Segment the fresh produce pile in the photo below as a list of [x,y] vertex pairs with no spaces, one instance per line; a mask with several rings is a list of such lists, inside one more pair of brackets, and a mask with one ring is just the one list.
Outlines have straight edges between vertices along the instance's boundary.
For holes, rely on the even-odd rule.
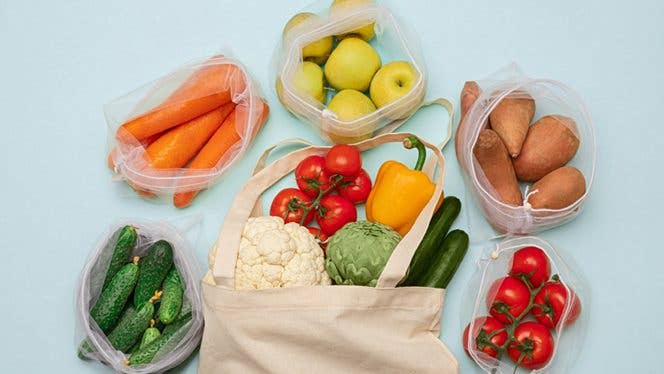
[[515,251],[511,260],[511,265],[507,276],[494,280],[486,295],[486,306],[489,315],[476,318],[470,335],[471,323],[467,326],[463,334],[463,343],[466,353],[472,357],[469,348],[482,359],[486,357],[500,359],[502,355],[507,354],[517,367],[532,370],[540,369],[548,365],[555,352],[555,335],[561,333],[563,329],[570,327],[579,317],[581,312],[581,302],[576,293],[555,274],[551,275],[551,265],[545,251],[536,246],[526,246]]
[[[89,310],[91,319],[105,335],[111,347],[126,354],[126,364],[133,367],[152,363],[158,353],[162,358],[171,352],[191,327],[192,315],[192,305],[185,295],[185,288],[179,272],[173,261],[173,246],[165,240],[159,240],[150,245],[145,256],[141,258],[135,255],[139,234],[134,226],[128,225],[121,228],[113,245],[112,253],[99,296]],[[87,337],[80,345],[78,354],[81,359],[93,357],[96,349]]]
[[[335,145],[324,155],[312,155],[302,160],[295,169],[294,175],[298,188],[286,188],[277,193],[270,206],[270,215],[277,218],[259,217],[250,219],[246,225],[236,267],[236,288],[249,289],[284,287],[296,285],[330,285],[330,277],[336,284],[374,286],[392,252],[403,236],[407,234],[421,211],[434,194],[435,185],[421,169],[426,157],[426,149],[416,137],[406,137],[403,147],[418,149],[418,159],[414,170],[397,161],[386,161],[380,168],[373,184],[368,172],[362,168],[361,154],[355,147],[348,145]],[[463,259],[468,247],[468,235],[460,229],[447,233],[461,210],[461,202],[451,195],[444,200],[431,221],[429,228],[412,261],[409,274],[401,286],[421,286],[445,288]],[[357,205],[365,202],[366,221],[357,221]],[[322,252],[310,248],[317,243],[322,247]],[[320,275],[323,267],[328,273]],[[314,219],[319,227],[312,226]]]
[[[221,56],[214,56],[194,72],[166,98],[155,107],[144,113],[133,116],[119,126],[115,135],[116,144],[108,156],[108,167],[119,173],[123,165],[117,163],[120,149],[125,156],[139,148],[145,155],[145,164],[141,170],[132,170],[131,173],[140,175],[154,171],[175,170],[175,179],[196,178],[203,172],[217,168],[228,162],[229,155],[237,150],[247,135],[243,134],[248,127],[255,133],[267,119],[269,112],[267,103],[261,102],[262,107],[253,119],[252,123],[248,123],[250,109],[246,103],[237,103],[231,100],[247,89],[248,81],[240,67],[232,63],[220,61]],[[200,191],[183,188],[173,194],[173,204],[180,209],[188,206]],[[143,197],[152,197],[159,192],[133,182],[128,177],[127,182]],[[160,90],[152,90],[141,101],[154,100]]]
[[[512,206],[526,206],[536,209],[563,209],[577,202],[586,192],[586,181],[581,171],[575,167],[567,165],[574,157],[580,145],[580,141],[576,124],[572,118],[557,114],[543,116],[531,125],[536,109],[536,101],[526,91],[514,91],[501,100],[489,114],[488,126],[480,132],[472,152],[484,175],[495,191],[494,197],[503,203]],[[474,82],[468,82],[464,87],[461,96],[462,117],[480,95],[480,87]],[[525,196],[522,193],[519,182],[528,183]]]
[[[377,116],[371,116],[374,112],[412,94],[421,79],[421,71],[409,61],[398,60],[385,63],[371,43],[375,35],[373,21],[361,27],[335,35],[328,35],[303,46],[301,50],[301,61],[290,77],[278,76],[276,83],[276,90],[282,104],[296,115],[299,109],[285,99],[283,79],[289,79],[289,85],[298,96],[312,98],[323,106],[319,110],[326,109],[334,114],[334,118],[342,123],[345,130],[357,130],[338,133],[329,130],[327,134],[334,143],[353,143],[370,137],[377,125]],[[330,18],[334,18],[344,14],[348,16],[355,10],[360,11],[367,6],[373,4],[373,0],[334,0],[329,9]],[[402,108],[391,108],[382,115],[389,117],[390,121],[406,117],[422,102],[423,90],[418,86],[420,92]],[[283,32],[284,39],[293,29],[296,34],[299,24],[320,22],[320,16],[309,12],[295,14],[285,26]]]

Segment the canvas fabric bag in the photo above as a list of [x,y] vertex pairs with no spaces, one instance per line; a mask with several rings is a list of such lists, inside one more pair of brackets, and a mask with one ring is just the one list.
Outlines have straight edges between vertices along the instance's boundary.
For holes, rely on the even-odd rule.
[[[217,241],[210,254],[210,269],[202,282],[202,289],[205,329],[200,351],[199,372],[203,374],[216,373],[286,373],[290,374],[325,373],[458,373],[458,363],[447,347],[438,339],[444,290],[420,287],[396,287],[407,271],[412,257],[424,234],[442,192],[445,161],[439,148],[422,141],[435,154],[425,169],[432,178],[437,167],[435,193],[420,214],[412,228],[396,247],[375,288],[359,286],[314,286],[256,290],[234,290],[235,265],[243,228],[248,218],[261,210],[255,208],[262,192],[289,173],[307,156],[324,154],[330,147],[312,146],[292,152],[256,173],[238,193],[226,218]],[[401,142],[409,133],[389,133],[354,144],[361,152],[389,142]]]

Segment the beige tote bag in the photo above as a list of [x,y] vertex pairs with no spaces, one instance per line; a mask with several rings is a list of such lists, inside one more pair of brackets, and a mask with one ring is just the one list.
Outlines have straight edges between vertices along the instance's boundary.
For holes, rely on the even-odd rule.
[[[312,146],[295,151],[276,161],[253,176],[237,195],[225,220],[218,240],[211,253],[210,270],[203,280],[202,287],[205,328],[201,345],[199,372],[204,374],[219,373],[335,374],[344,373],[458,373],[458,363],[446,346],[438,339],[444,290],[419,287],[396,287],[407,271],[412,257],[425,232],[443,188],[444,158],[440,150],[427,142],[422,142],[435,153],[426,169],[432,177],[436,165],[438,170],[434,195],[420,214],[412,228],[394,250],[375,288],[359,286],[313,286],[258,290],[234,290],[234,270],[243,228],[248,218],[261,209],[253,209],[262,192],[293,170],[299,162],[308,156],[324,154],[330,147]],[[390,142],[401,142],[408,134],[389,133],[355,144],[362,151]]]

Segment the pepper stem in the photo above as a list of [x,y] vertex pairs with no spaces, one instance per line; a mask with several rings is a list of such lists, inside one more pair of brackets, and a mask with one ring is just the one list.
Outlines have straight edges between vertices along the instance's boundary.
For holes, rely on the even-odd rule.
[[420,140],[413,136],[407,136],[403,141],[404,147],[408,149],[417,148],[418,152],[418,156],[416,164],[413,170],[421,170],[424,164],[426,157],[426,150],[424,145]]

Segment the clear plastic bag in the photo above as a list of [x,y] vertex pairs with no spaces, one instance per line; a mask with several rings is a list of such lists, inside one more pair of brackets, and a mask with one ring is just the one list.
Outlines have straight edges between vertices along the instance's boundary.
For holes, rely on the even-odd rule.
[[[163,372],[178,365],[191,355],[200,342],[204,323],[203,318],[199,283],[204,269],[196,261],[189,243],[185,239],[182,232],[170,224],[163,222],[143,223],[132,220],[114,225],[99,242],[84,266],[77,284],[75,304],[76,327],[75,346],[78,351],[82,342],[87,339],[94,349],[85,357],[100,362],[119,372],[128,373],[146,373]],[[164,346],[155,356],[150,364],[141,366],[129,366],[124,363],[128,356],[112,347],[105,335],[90,317],[90,311],[100,294],[115,243],[122,227],[129,225],[136,227],[138,239],[132,255],[143,256],[152,243],[164,239],[173,245],[173,261],[179,273],[185,290],[183,308],[191,308],[193,318],[177,333],[182,336],[173,339],[174,344]]]
[[[422,105],[425,96],[427,83],[427,74],[417,38],[400,23],[387,7],[376,4],[372,1],[355,1],[352,7],[341,7],[331,10],[329,1],[319,1],[304,10],[315,15],[305,19],[285,32],[275,52],[273,59],[273,66],[278,96],[286,108],[301,120],[311,125],[324,140],[334,143],[354,143],[378,134],[392,131],[402,123]],[[350,32],[372,24],[376,36],[369,42],[381,57],[382,65],[394,61],[408,61],[412,66],[416,76],[412,87],[408,93],[396,100],[366,115],[351,121],[342,121],[322,103],[315,98],[297,91],[293,81],[294,75],[305,59],[302,52],[304,46],[323,38]],[[336,92],[330,87],[326,87],[325,97],[330,97]]]
[[[190,63],[105,105],[104,110],[108,128],[109,166],[117,175],[144,196],[167,195],[177,192],[198,191],[207,188],[242,156],[248,148],[262,125],[269,111],[259,92],[259,88],[242,64],[232,57],[218,55]],[[178,162],[179,167],[153,167],[146,150],[159,136],[179,127],[178,125],[189,121],[187,114],[206,114],[229,102],[234,103],[235,129],[238,138],[213,166],[204,168],[186,168],[186,163]],[[197,151],[190,155],[196,156]]]
[[[552,80],[526,77],[516,65],[512,64],[484,80],[477,82],[480,90],[478,97],[462,118],[457,131],[455,141],[457,156],[466,180],[466,186],[474,197],[474,202],[480,209],[490,224],[500,233],[526,234],[542,231],[562,224],[572,219],[579,214],[592,186],[595,171],[596,151],[594,129],[589,115],[580,97],[570,88],[562,83]],[[574,157],[567,165],[577,168],[584,176],[586,188],[584,194],[572,204],[562,209],[534,209],[527,200],[537,191],[529,191],[530,185],[521,182],[520,186],[524,200],[522,206],[512,206],[504,203],[497,198],[497,193],[486,178],[473,153],[480,132],[489,126],[488,116],[500,101],[507,97],[517,98],[524,92],[531,96],[537,104],[533,122],[549,114],[558,114],[572,118],[576,123],[576,128],[569,128],[580,140],[579,148]],[[474,239],[486,239],[496,233],[482,233],[474,216],[470,218]]]
[[[552,356],[548,362],[540,368],[531,370],[520,368],[516,372],[549,373],[565,373],[572,372],[571,368],[581,350],[585,339],[590,311],[590,294],[587,283],[575,266],[562,256],[562,252],[540,238],[530,236],[528,237],[511,237],[488,249],[483,257],[478,260],[478,267],[467,286],[462,301],[460,319],[462,332],[467,326],[469,331],[476,332],[465,342],[464,349],[468,354],[485,372],[495,374],[512,374],[515,370],[515,363],[505,351],[494,358],[479,349],[475,343],[485,317],[489,315],[487,298],[495,281],[508,275],[512,264],[514,253],[520,249],[532,246],[542,249],[550,263],[550,276],[557,275],[568,296],[574,294],[578,303],[574,302],[575,297],[567,297],[555,328],[550,330],[553,337],[553,347]],[[536,321],[533,313],[529,312],[522,321]]]

